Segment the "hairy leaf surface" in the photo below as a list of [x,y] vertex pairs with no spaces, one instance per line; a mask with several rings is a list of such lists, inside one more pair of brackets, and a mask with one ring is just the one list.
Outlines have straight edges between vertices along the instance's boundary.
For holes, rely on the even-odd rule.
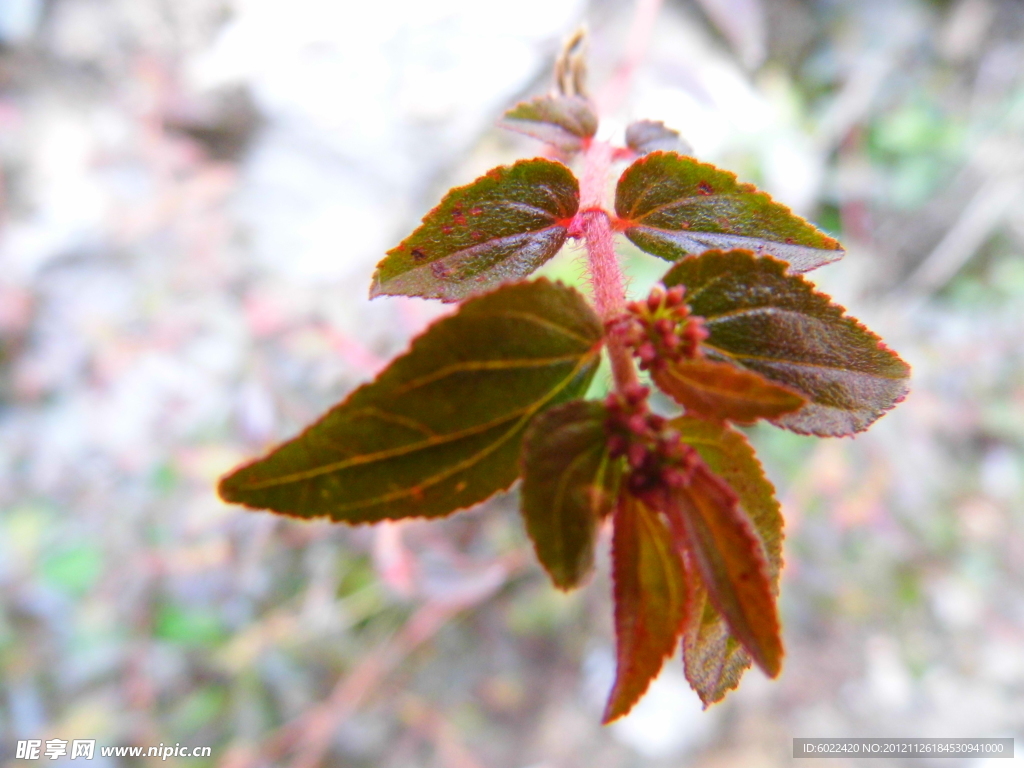
[[733,365],[702,358],[671,361],[666,367],[652,370],[652,378],[659,388],[691,412],[713,419],[727,419],[742,423],[751,423],[760,418],[773,418],[798,410],[806,403],[806,399],[791,389],[772,383],[759,374]]
[[437,517],[472,505],[509,486],[518,476],[521,439],[531,419],[546,408],[582,395],[598,364],[602,325],[582,297],[570,288],[543,279],[506,286],[465,303],[457,314],[440,320],[414,341],[409,352],[398,358],[373,382],[361,387],[298,437],[281,445],[264,458],[240,468],[222,480],[219,491],[224,500],[303,517],[328,516],[337,521],[360,523],[411,517]]
[[628,493],[622,493],[615,512],[612,551],[612,573],[614,581],[615,623],[617,643],[617,668],[615,682],[604,713],[604,722],[608,723],[628,713],[660,671],[666,658],[674,652],[686,618],[686,587],[683,560],[670,532],[656,512]]
[[738,182],[735,174],[675,153],[655,152],[638,160],[623,173],[617,185],[615,207],[626,236],[640,248],[654,255],[671,261],[710,249],[744,248],[761,255],[771,255],[788,262],[790,271],[796,273],[807,271],[841,258],[844,252],[838,243],[751,185]]
[[626,128],[625,137],[627,146],[635,152],[641,155],[656,151],[672,151],[684,155],[692,154],[692,149],[680,136],[678,132],[665,126],[662,121],[640,120],[632,123]]
[[538,158],[494,169],[470,184],[450,191],[436,208],[424,217],[422,225],[384,258],[378,265],[371,288],[371,297],[382,295],[409,295],[440,299],[447,302],[458,301],[490,289],[499,284],[527,276],[558,252],[566,240],[568,224],[579,208],[579,184],[569,169],[560,163]]
[[[670,422],[685,443],[696,449],[708,467],[738,495],[741,508],[752,524],[764,547],[773,593],[777,594],[782,561],[783,521],[773,486],[767,478],[752,448],[743,434],[727,425],[690,417],[680,417]],[[695,578],[687,582],[689,590],[689,622],[683,637],[684,662],[687,679],[706,706],[721,700],[727,692],[737,686],[742,675],[751,663],[751,658],[730,630],[724,618],[707,598],[706,590]]]
[[523,477],[520,500],[527,529],[540,561],[557,587],[567,590],[578,586],[593,567],[593,555],[598,523],[616,504],[620,461],[609,459],[605,426],[607,411],[600,402],[576,400],[548,410],[533,420],[524,438],[522,455]]
[[862,431],[906,395],[910,368],[875,335],[800,276],[786,274],[786,263],[739,250],[729,252],[713,251],[680,260],[664,277],[665,286],[685,285],[687,303],[693,313],[702,317],[708,334],[701,347],[709,357],[738,364],[804,395],[810,402],[799,410],[773,419],[773,423],[800,433],[837,437]]
[[581,149],[585,140],[594,136],[598,126],[598,119],[589,101],[579,96],[541,96],[522,103],[505,113],[500,124],[504,127],[540,140],[567,152],[574,152]]
[[713,605],[726,620],[729,630],[766,674],[774,678],[780,670],[783,652],[770,572],[763,545],[751,521],[726,483],[711,472],[707,465],[702,463],[693,470],[690,483],[673,491],[666,512],[682,526],[687,546],[700,573],[703,584]]

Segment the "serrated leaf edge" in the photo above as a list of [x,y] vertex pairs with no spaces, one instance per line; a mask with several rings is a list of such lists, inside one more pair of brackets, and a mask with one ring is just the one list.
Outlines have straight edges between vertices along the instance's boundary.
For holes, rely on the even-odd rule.
[[[359,461],[362,457],[332,463],[327,469],[321,468],[293,474],[282,480],[243,486],[243,490],[255,490],[297,482],[363,463],[368,463],[427,449],[491,429],[522,415],[514,426],[498,439],[472,457],[430,477],[428,481],[409,489],[403,489],[355,504],[337,505],[321,515],[310,516],[274,510],[275,513],[307,520],[320,517],[331,517],[340,514],[415,495],[478,462],[502,446],[530,421],[543,407],[574,381],[599,354],[604,342],[603,338],[595,343],[588,352],[558,386],[534,406],[513,412],[493,421],[458,432],[391,450],[376,452],[369,461]],[[239,505],[255,511],[263,511],[267,508],[228,498],[225,494],[225,484],[234,475],[266,460],[285,444],[300,440],[312,430],[326,414],[307,427],[298,435],[275,446],[265,455],[237,467],[221,478],[218,484],[218,496],[225,502]],[[342,407],[366,387],[371,386],[375,382],[368,382],[355,390],[326,413]],[[385,517],[380,519],[409,519],[419,517],[437,518],[441,516],[411,514],[399,518]],[[416,342],[431,331],[432,326],[411,341],[405,353],[411,351]],[[551,281],[541,279],[503,285],[491,293],[519,284]],[[336,521],[351,525],[371,524],[378,521],[349,521],[341,519]],[[448,514],[475,506],[482,502],[477,501],[452,509]],[[374,406],[354,412],[370,412],[387,413]],[[518,476],[505,486],[496,489],[495,493],[509,489]],[[581,338],[555,324],[547,323],[569,335]],[[493,316],[526,314],[495,312]]]

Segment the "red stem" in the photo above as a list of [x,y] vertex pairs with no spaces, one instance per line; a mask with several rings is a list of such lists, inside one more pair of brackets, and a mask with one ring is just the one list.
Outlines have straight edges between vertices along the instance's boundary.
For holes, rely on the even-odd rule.
[[610,324],[625,313],[625,283],[613,244],[613,234],[608,214],[602,206],[614,149],[607,142],[593,141],[585,153],[583,177],[581,183],[581,209],[578,215],[578,225],[572,228],[584,238],[588,256],[588,267],[593,286],[596,310],[608,329],[606,341],[616,388],[621,391],[638,381],[631,354]]
[[[609,217],[603,206],[612,161],[616,158],[616,149],[606,142],[594,140],[588,145],[584,158],[584,170],[581,182],[581,208],[572,228],[574,236],[584,238],[588,255],[588,266],[593,285],[596,308],[607,328],[606,341],[616,389],[621,391],[639,382],[631,353],[615,330],[613,322],[625,313],[625,283],[613,245],[613,233]],[[608,114],[618,109],[626,93],[633,74],[642,60],[648,46],[663,0],[636,0],[636,7],[624,57],[612,78],[598,98],[599,112]]]

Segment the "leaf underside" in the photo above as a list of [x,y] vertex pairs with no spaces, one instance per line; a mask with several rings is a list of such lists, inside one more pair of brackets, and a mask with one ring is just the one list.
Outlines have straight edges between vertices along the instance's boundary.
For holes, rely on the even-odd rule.
[[670,532],[656,512],[628,493],[623,493],[615,512],[612,551],[612,573],[614,581],[615,623],[617,643],[617,665],[616,678],[603,716],[606,724],[626,714],[642,696],[662,667],[665,659],[674,652],[686,618],[686,589],[683,561]]
[[713,251],[680,260],[664,277],[665,286],[685,285],[686,300],[692,312],[704,318],[704,326],[710,335],[701,344],[707,357],[740,365],[805,396],[810,401],[800,410],[771,419],[775,424],[806,435],[841,436],[861,432],[904,397],[908,389],[909,367],[875,335],[800,276],[787,274],[785,263],[772,258],[758,257],[748,251],[736,250],[727,252]]
[[383,295],[411,295],[451,302],[462,300],[506,282],[526,277],[558,252],[567,238],[567,226],[579,207],[579,183],[568,168],[559,163],[539,158],[493,169],[468,185],[450,190],[441,203],[424,217],[422,225],[388,254],[377,266],[370,293],[371,297]]
[[582,296],[570,288],[543,279],[506,286],[465,303],[456,314],[436,322],[370,384],[364,385],[297,437],[273,450],[268,456],[240,468],[222,480],[219,490],[223,500],[302,517],[328,516],[338,522],[361,523],[412,517],[438,517],[478,503],[516,480],[522,436],[531,419],[545,409],[583,394],[598,364],[603,327]]
[[[783,521],[774,488],[767,478],[752,448],[743,434],[727,425],[690,417],[680,417],[670,422],[685,443],[694,448],[711,470],[737,494],[742,509],[758,535],[764,548],[773,594],[778,594],[778,584],[782,563]],[[727,622],[708,599],[702,584],[696,578],[687,581],[689,592],[689,623],[683,638],[683,655],[687,679],[706,706],[721,700],[729,690],[736,688],[751,659],[740,643],[730,631]]]
[[705,588],[696,580],[690,580],[688,598],[688,610],[694,615],[683,635],[683,653],[685,674],[688,681],[700,698],[705,708],[722,700],[729,691],[737,688],[744,673],[752,664],[751,658],[737,638],[730,631],[727,623],[708,598]]
[[692,149],[680,136],[678,132],[665,126],[661,121],[640,120],[632,123],[626,128],[625,135],[626,145],[635,152],[641,155],[656,151],[672,151],[684,155],[692,155]]
[[769,568],[762,543],[736,496],[725,483],[703,463],[696,465],[688,484],[673,491],[666,512],[681,525],[687,547],[699,571],[710,601],[727,622],[729,630],[766,674],[774,678],[780,670],[783,651]]
[[606,409],[600,402],[576,400],[548,410],[533,420],[524,438],[522,452],[523,480],[520,495],[520,503],[527,530],[540,560],[557,587],[566,590],[577,587],[592,569],[598,524],[613,508],[617,499],[618,462],[609,459],[605,429]]
[[579,96],[550,95],[540,97],[521,103],[505,113],[500,126],[538,139],[567,152],[580,151],[585,139],[593,137],[598,127],[598,119],[589,101]]
[[797,410],[806,403],[805,398],[791,389],[772,383],[759,374],[730,364],[701,358],[669,362],[665,368],[652,371],[652,379],[658,387],[689,411],[711,419],[727,419],[741,423],[751,423],[760,418],[775,418]]
[[750,184],[740,183],[732,173],[672,152],[655,152],[635,161],[621,176],[616,189],[615,209],[627,237],[642,250],[671,261],[710,249],[744,248],[760,255],[770,255],[788,262],[791,273],[805,272],[841,258],[844,252],[838,243]]

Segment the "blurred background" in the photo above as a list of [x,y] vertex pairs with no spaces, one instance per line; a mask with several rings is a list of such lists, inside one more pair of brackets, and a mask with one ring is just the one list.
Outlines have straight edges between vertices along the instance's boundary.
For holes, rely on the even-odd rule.
[[[93,738],[101,745],[212,745],[213,759],[168,759],[165,765],[493,768],[765,767],[790,765],[792,736],[1024,736],[1024,5],[1018,0],[665,0],[625,98],[601,129],[611,136],[633,118],[658,118],[681,130],[699,158],[728,167],[844,240],[847,259],[810,275],[914,365],[911,397],[856,440],[813,440],[762,427],[750,431],[782,498],[788,529],[782,595],[787,662],[774,683],[752,670],[724,703],[703,712],[674,659],[632,715],[607,729],[598,724],[614,668],[606,556],[590,586],[566,596],[553,590],[536,563],[517,515],[515,491],[442,522],[355,528],[289,520],[222,505],[213,492],[219,474],[295,432],[374,373],[445,308],[425,301],[366,298],[372,267],[450,187],[543,148],[492,126],[504,108],[546,89],[559,43],[581,22],[589,24],[592,89],[599,92],[621,65],[635,6],[625,0],[520,0],[512,5],[463,0],[0,0],[0,764],[12,764],[16,739]],[[666,266],[624,244],[635,294],[650,286]],[[580,253],[570,246],[545,271],[580,282]],[[936,765],[996,768],[1008,762],[942,760]],[[803,765],[851,766],[857,761],[802,761]],[[95,766],[143,763],[99,758]]]

